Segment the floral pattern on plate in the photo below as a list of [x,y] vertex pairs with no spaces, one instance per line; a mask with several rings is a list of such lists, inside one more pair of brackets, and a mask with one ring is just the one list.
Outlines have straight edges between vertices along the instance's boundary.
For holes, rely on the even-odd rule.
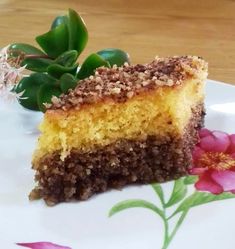
[[[183,222],[191,208],[211,202],[233,198],[235,198],[235,134],[229,135],[223,132],[217,131],[210,131],[207,129],[202,129],[199,134],[200,138],[200,142],[196,145],[192,154],[193,156],[193,162],[189,172],[191,175],[179,179],[174,181],[174,186],[170,198],[166,201],[163,189],[160,184],[152,184],[152,187],[161,202],[161,207],[159,207],[155,204],[142,199],[131,199],[120,202],[113,206],[109,213],[109,217],[121,211],[131,208],[146,208],[152,211],[161,218],[164,226],[164,233],[162,249],[167,249],[172,241],[179,228]],[[195,191],[188,196],[188,185],[195,184]],[[170,232],[170,220],[175,217],[180,214],[178,218]],[[169,215],[167,215],[168,208],[176,206],[177,205],[176,209]]]
[[[109,213],[110,217],[119,212],[131,208],[145,208],[150,210],[160,217],[164,226],[164,233],[162,249],[167,249],[191,208],[211,202],[233,198],[235,198],[235,134],[229,135],[226,133],[219,131],[211,131],[207,129],[202,129],[199,133],[200,141],[195,147],[192,154],[193,156],[193,161],[192,166],[189,171],[190,175],[174,181],[174,186],[170,197],[167,201],[161,184],[152,184],[152,187],[159,199],[162,207],[159,207],[154,203],[141,199],[131,199],[120,202],[113,206]],[[32,243],[17,243],[17,245],[33,249],[71,249],[70,247],[54,244],[50,242],[36,242]],[[174,224],[170,233],[170,223],[171,219],[179,215]],[[188,186],[194,184],[195,188],[194,192],[188,195],[189,190]],[[176,209],[169,215],[167,215],[168,208],[176,206],[177,205]]]

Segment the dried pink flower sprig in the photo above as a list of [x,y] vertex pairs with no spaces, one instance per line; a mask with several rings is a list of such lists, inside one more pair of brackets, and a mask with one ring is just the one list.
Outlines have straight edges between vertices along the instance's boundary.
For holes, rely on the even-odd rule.
[[6,100],[18,99],[22,96],[23,92],[19,93],[12,91],[13,87],[20,81],[23,76],[24,78],[23,71],[25,70],[25,66],[21,67],[19,62],[16,58],[16,60],[12,60],[9,55],[9,46],[7,46],[0,50],[0,97],[3,98],[8,99]]

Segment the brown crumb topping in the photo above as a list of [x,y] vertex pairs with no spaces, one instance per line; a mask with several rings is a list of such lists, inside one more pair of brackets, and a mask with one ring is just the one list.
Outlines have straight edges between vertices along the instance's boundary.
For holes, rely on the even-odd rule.
[[157,88],[165,86],[168,87],[172,87],[181,84],[185,79],[196,78],[200,77],[201,73],[207,73],[207,63],[201,58],[194,56],[176,56],[172,57],[162,58],[156,57],[154,61],[148,64],[140,65],[142,64],[132,65],[126,64],[122,67],[114,66],[110,68],[101,67],[96,70],[95,74],[83,80],[79,81],[78,86],[67,94],[63,95],[59,98],[54,97],[52,100],[52,105],[47,105],[48,109],[60,109],[67,110],[73,108],[79,109],[80,106],[84,104],[90,104],[99,102],[106,98],[110,98],[117,102],[123,102],[145,91],[153,90]]

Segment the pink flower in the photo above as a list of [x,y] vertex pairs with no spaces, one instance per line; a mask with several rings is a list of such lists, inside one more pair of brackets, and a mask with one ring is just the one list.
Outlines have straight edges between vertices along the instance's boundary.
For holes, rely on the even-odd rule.
[[36,242],[32,243],[17,243],[17,245],[24,247],[30,248],[33,249],[71,249],[70,247],[64,246],[59,245],[51,243],[52,242]]
[[230,192],[235,193],[235,134],[229,135],[226,133],[218,131],[210,131],[207,129],[202,129],[199,134],[200,138],[200,142],[195,146],[193,153],[193,162],[191,170],[190,168],[190,173],[199,176],[199,180],[195,184],[196,189],[203,191],[208,191],[214,194],[219,194],[223,192]]

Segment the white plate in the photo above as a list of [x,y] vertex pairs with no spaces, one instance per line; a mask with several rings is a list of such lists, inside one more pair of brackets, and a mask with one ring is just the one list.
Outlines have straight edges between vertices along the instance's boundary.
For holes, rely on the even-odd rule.
[[[29,202],[27,195],[34,185],[33,179],[34,173],[30,168],[31,155],[38,135],[27,133],[18,110],[14,104],[9,106],[0,103],[0,249],[14,249],[21,248],[14,243],[19,242],[26,242],[49,241],[57,244],[69,246],[74,249],[161,249],[163,237],[163,227],[162,222],[157,215],[147,209],[138,208],[128,209],[108,218],[108,212],[114,204],[127,199],[142,199],[159,204],[159,201],[151,186],[128,187],[120,191],[112,191],[98,195],[85,202],[61,204],[51,208],[46,206],[43,201]],[[234,233],[235,227],[235,198],[211,203],[191,209],[184,222],[178,231],[169,249],[235,249]],[[207,86],[207,94],[206,103],[207,111],[206,128],[221,130],[231,133],[235,133],[235,87],[214,82],[209,80]],[[163,184],[164,191],[168,196],[172,188],[172,183]],[[29,115],[29,122],[32,121]]]

